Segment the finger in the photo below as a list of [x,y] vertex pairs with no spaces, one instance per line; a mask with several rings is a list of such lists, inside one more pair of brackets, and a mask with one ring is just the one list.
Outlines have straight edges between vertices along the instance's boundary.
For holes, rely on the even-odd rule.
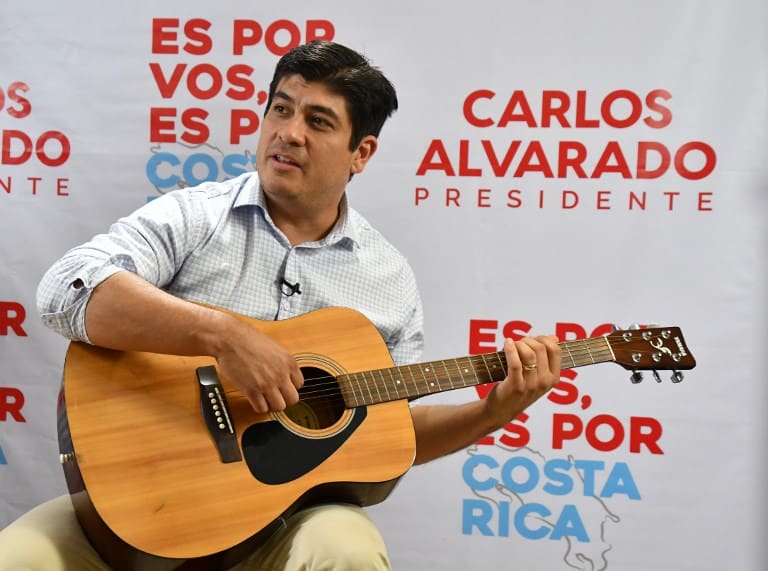
[[249,402],[254,410],[258,413],[265,413],[269,412],[269,406],[265,398],[261,393],[256,393],[252,392],[248,394],[248,398]]
[[297,403],[300,399],[300,395],[296,387],[292,384],[287,384],[281,388],[281,393],[284,400],[287,407]]
[[521,367],[524,374],[535,374],[539,366],[539,361],[542,361],[539,349],[539,343],[530,338],[524,338],[516,344],[519,357],[521,361]]
[[554,334],[537,338],[546,348],[546,359],[547,357],[550,372],[551,372],[557,376],[557,381],[559,381],[560,372],[562,367],[562,349],[559,343],[559,339]]
[[276,387],[271,387],[264,392],[263,395],[268,405],[270,411],[276,412],[281,411],[286,409],[286,403],[280,390]]
[[522,364],[521,359],[518,353],[517,345],[510,337],[504,340],[504,351],[507,364],[507,375],[512,378],[515,374],[519,374],[522,370]]
[[294,388],[299,390],[304,384],[305,380],[301,371],[297,364],[291,371],[290,376],[290,381]]

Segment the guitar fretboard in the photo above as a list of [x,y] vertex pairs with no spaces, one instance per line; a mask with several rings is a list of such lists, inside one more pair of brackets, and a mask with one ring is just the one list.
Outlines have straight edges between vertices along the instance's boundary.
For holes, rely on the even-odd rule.
[[[503,351],[456,358],[359,372],[341,375],[337,379],[345,402],[348,407],[354,407],[404,399],[410,400],[431,394],[503,380],[507,376],[506,359]],[[614,356],[606,337],[598,337],[558,343],[563,352],[562,369],[613,361]]]

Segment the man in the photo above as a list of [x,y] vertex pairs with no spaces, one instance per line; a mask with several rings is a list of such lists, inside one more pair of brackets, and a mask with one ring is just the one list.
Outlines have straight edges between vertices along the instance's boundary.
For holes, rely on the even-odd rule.
[[[44,323],[67,337],[118,350],[215,357],[219,374],[235,384],[257,412],[280,411],[297,402],[303,379],[295,359],[281,345],[218,307],[263,320],[282,319],[325,306],[347,306],[361,311],[376,325],[398,365],[419,359],[422,340],[422,312],[413,274],[405,259],[346,202],[345,188],[351,177],[362,172],[377,149],[380,128],[397,107],[396,92],[388,80],[361,55],[336,43],[314,42],[297,48],[279,60],[271,85],[257,150],[257,171],[231,180],[168,193],[114,224],[108,233],[66,253],[45,275],[38,290],[38,303]],[[411,411],[416,437],[416,465],[459,450],[510,421],[559,381],[561,355],[555,336],[504,341],[509,375],[484,399],[457,406],[413,406]],[[245,569],[390,569],[383,538],[360,508],[326,504],[302,510],[243,563]],[[107,569],[77,526],[69,500],[65,496],[36,508],[0,533],[0,571],[18,568],[65,569]]]

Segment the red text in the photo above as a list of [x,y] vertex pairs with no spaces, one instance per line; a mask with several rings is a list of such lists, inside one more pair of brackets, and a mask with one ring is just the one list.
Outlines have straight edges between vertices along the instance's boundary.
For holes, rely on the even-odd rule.
[[[543,90],[540,96],[537,111],[524,91],[515,90],[508,99],[501,101],[501,111],[493,110],[497,95],[493,90],[480,89],[469,94],[464,101],[463,114],[467,122],[476,127],[506,127],[514,123],[521,123],[530,128],[549,128],[556,124],[565,128],[599,128],[602,124],[615,128],[629,128],[641,120],[649,127],[659,129],[669,125],[673,115],[664,102],[671,99],[671,93],[662,89],[652,90],[643,97],[630,90],[622,89],[613,91],[604,96],[600,102],[598,116],[590,116],[588,108],[588,93],[584,90],[577,91],[575,98],[561,90]],[[485,104],[492,108],[485,111]]]
[[27,422],[22,413],[22,409],[25,401],[23,392],[20,389],[12,387],[0,387],[0,422],[8,421],[8,417],[20,423]]
[[0,301],[0,336],[7,336],[11,330],[15,335],[24,337],[28,335],[23,328],[22,325],[26,317],[26,312],[24,306],[18,302],[6,301]]

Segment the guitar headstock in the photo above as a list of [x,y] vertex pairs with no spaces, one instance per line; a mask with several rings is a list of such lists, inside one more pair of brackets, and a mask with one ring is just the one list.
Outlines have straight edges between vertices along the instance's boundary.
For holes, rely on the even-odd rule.
[[631,379],[634,383],[642,380],[641,370],[652,370],[657,381],[660,381],[658,370],[673,370],[672,381],[679,382],[684,378],[680,370],[689,370],[695,367],[696,363],[695,359],[687,347],[681,331],[678,327],[650,327],[641,329],[618,330],[608,334],[606,338],[611,349],[614,361],[625,368],[634,372]]

